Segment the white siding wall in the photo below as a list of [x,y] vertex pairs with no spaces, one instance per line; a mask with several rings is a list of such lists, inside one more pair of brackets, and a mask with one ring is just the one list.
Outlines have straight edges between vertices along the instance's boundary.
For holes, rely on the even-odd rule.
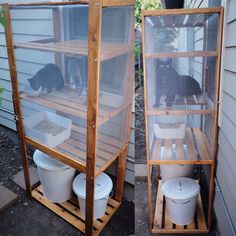
[[[24,14],[24,11],[17,12],[14,9],[11,13],[14,43],[16,43],[49,38],[53,36],[53,29],[52,14],[50,10],[43,9],[45,10],[38,10],[30,13]],[[14,114],[13,110],[11,81],[9,71],[5,36],[3,27],[0,25],[0,85],[4,87],[5,91],[2,95],[2,106],[0,109],[0,124],[16,131],[15,123],[13,119]],[[30,78],[47,63],[54,63],[54,53],[48,53],[37,51],[22,49],[18,49],[15,51],[16,57],[17,69],[19,73],[20,89],[27,83],[27,79]],[[134,114],[133,119],[131,132],[126,175],[126,181],[134,185],[134,135]],[[23,116],[28,116],[37,110],[41,110],[42,107],[38,105],[30,106],[29,102],[22,102],[22,108]],[[15,0],[8,0],[7,3],[22,3],[43,2],[46,0],[23,0],[19,1]],[[110,168],[110,173],[115,173],[114,166]],[[7,2],[4,0],[0,0],[0,4]],[[33,60],[36,63],[32,63]]]
[[[223,60],[221,84],[222,95],[220,116],[221,118],[218,143],[217,163],[216,180],[216,187],[214,203],[214,209],[216,214],[219,232],[222,236],[227,235],[231,236],[236,235],[236,192],[235,188],[236,170],[236,135],[235,137],[236,128],[236,66],[235,62],[236,54],[236,0],[225,0],[226,3],[225,16],[226,23],[224,29],[224,35],[225,41],[223,47],[223,52],[224,56]],[[188,0],[186,7],[190,8],[195,7],[204,7],[208,1],[192,0]],[[209,1],[209,3],[213,3],[216,1]]]

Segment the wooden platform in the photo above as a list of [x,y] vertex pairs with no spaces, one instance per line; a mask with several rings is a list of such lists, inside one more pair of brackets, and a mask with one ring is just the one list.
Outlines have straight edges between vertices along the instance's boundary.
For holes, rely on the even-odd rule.
[[[85,173],[87,159],[86,152],[86,128],[82,127],[72,124],[71,136],[61,144],[54,148],[50,148],[27,136],[26,136],[25,140],[27,144],[31,145],[48,154],[49,155],[53,156],[57,159],[61,161],[70,161],[70,165],[75,168]],[[123,148],[128,145],[123,146],[120,140],[114,138],[110,136],[102,134],[98,132],[97,139],[97,154],[95,162],[96,164],[96,176],[105,170],[120,154]],[[66,157],[60,160],[60,155],[64,155]]]
[[208,231],[206,224],[200,193],[197,202],[197,207],[194,219],[192,223],[188,225],[182,226],[173,224],[169,219],[168,214],[167,208],[165,202],[165,198],[162,194],[161,185],[162,187],[162,181],[159,181],[158,190],[156,201],[155,211],[153,224],[152,233],[181,234],[198,233],[207,233]]
[[[35,199],[48,208],[68,222],[76,228],[80,230],[81,232],[85,233],[85,222],[84,218],[81,213],[78,204],[77,199],[72,199],[66,202],[60,203],[61,204],[55,203],[53,203],[45,198],[44,197],[43,195],[41,186],[38,187],[32,191],[32,195]],[[94,220],[93,235],[95,236],[99,235],[102,230],[116,211],[119,207],[120,203],[112,199],[109,199],[105,215],[102,217],[96,220]]]
[[[74,55],[82,55],[87,56],[88,54],[88,41],[76,40],[67,41],[63,42],[53,42],[49,40],[45,40],[45,42],[41,41],[28,42],[24,43],[19,43],[15,45],[15,48],[23,48],[37,50],[45,51],[49,51],[54,53],[57,52],[69,54]],[[101,51],[100,60],[102,61],[110,59],[133,51],[133,47],[130,45],[126,43],[111,43],[101,42]]]
[[[67,113],[76,117],[78,117],[82,119],[87,119],[87,105],[82,103],[80,103],[81,98],[75,94],[77,93],[71,89],[67,88],[65,88],[61,91],[56,91],[52,93],[48,94],[44,92],[40,95],[36,97],[32,97],[28,96],[24,93],[21,93],[21,99],[50,108],[63,113]],[[130,105],[131,107],[131,102],[127,102],[122,105],[121,106],[116,108],[107,106],[106,110],[99,107],[99,111],[98,124],[99,126],[105,123],[111,119],[115,116],[120,112],[124,110],[129,108]]]
[[212,164],[212,160],[210,158],[210,151],[205,136],[199,128],[186,128],[186,135],[185,139],[155,139],[153,146],[150,164]]

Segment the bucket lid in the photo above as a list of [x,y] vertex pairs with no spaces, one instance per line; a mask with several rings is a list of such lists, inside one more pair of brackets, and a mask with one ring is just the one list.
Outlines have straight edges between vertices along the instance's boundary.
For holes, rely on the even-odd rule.
[[33,155],[33,159],[37,166],[44,169],[49,170],[54,170],[61,169],[70,168],[70,167],[63,163],[53,158],[42,152],[38,150],[36,150]]
[[[95,187],[94,200],[102,199],[103,198],[109,195],[112,189],[113,185],[111,178],[106,174],[105,173],[101,173],[100,175],[96,177],[95,183]],[[83,173],[79,173],[81,174],[77,175],[73,182],[73,189],[77,196],[82,198],[85,199],[86,197],[86,175]]]
[[200,189],[200,187],[198,183],[194,180],[190,178],[182,177],[178,178],[177,178],[169,180],[164,183],[162,187],[163,194],[167,197],[171,199],[176,199],[181,200],[190,198],[195,196],[199,193]]

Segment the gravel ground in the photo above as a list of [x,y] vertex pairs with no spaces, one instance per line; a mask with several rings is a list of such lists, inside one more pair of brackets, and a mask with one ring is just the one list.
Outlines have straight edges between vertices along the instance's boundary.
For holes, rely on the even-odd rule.
[[[11,180],[11,177],[23,169],[17,140],[15,133],[1,126],[0,127],[0,185],[3,185],[13,192],[18,195],[18,201],[0,213],[0,236],[11,236],[54,236],[66,235],[70,236],[77,235],[83,235],[79,231],[35,200],[27,197],[25,191]],[[130,200],[124,200],[122,205],[100,235],[108,236],[113,235],[123,235],[125,236],[134,234],[134,202]],[[31,150],[28,154],[32,155]]]

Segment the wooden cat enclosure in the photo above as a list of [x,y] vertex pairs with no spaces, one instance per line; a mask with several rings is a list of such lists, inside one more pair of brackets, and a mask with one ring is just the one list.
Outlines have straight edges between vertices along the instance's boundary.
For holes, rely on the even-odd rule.
[[[24,4],[2,5],[6,19],[5,31],[12,85],[16,125],[19,137],[26,184],[28,194],[60,216],[87,235],[98,235],[109,221],[112,216],[120,206],[122,199],[130,130],[134,74],[134,1],[82,0],[84,1]],[[41,185],[33,189],[30,183],[26,145],[29,145],[74,168],[78,171],[86,173],[86,214],[85,218],[81,215],[78,203],[74,199],[60,204],[55,204],[43,197]],[[117,159],[117,172],[114,197],[109,200],[105,215],[97,220],[93,220],[95,178],[109,167]],[[49,139],[44,141],[31,130],[37,127],[33,124],[37,118],[49,116],[61,120],[56,122],[60,129],[55,131],[55,135],[42,134]],[[63,80],[55,76],[55,71],[62,76]],[[67,127],[59,127],[63,124],[68,123]],[[51,132],[50,127],[46,132]],[[61,134],[57,134],[61,129]]]
[[[217,117],[218,111],[221,51],[223,8],[207,8],[203,9],[156,10],[143,12],[143,51],[144,73],[144,90],[145,112],[147,165],[150,231],[154,233],[177,233],[181,234],[188,233],[208,233],[211,227],[212,219],[211,214],[212,210],[214,187],[214,176],[216,157],[217,135]],[[207,204],[203,204],[202,198],[203,190],[199,195],[194,219],[190,225],[179,225],[171,223],[167,210],[165,197],[162,192],[162,168],[160,174],[156,175],[152,171],[162,167],[169,168],[169,172],[175,172],[179,166],[185,166],[193,165],[195,170],[191,177],[203,185],[202,171],[208,170],[209,176],[209,193],[203,195],[208,198]]]

